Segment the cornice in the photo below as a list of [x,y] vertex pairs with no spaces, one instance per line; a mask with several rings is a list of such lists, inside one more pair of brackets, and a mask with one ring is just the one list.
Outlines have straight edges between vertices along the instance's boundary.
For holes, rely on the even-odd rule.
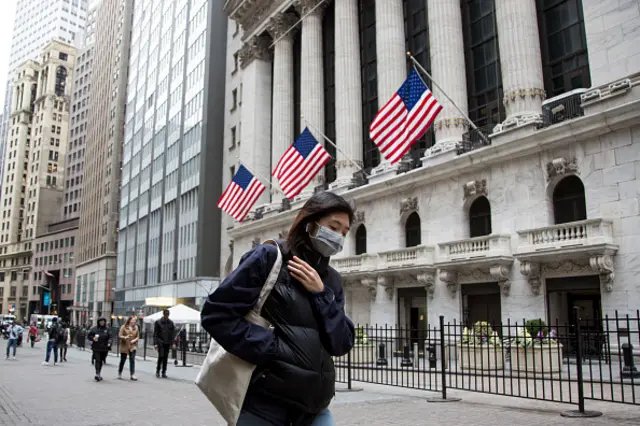
[[[348,191],[341,195],[356,200],[356,203],[368,201],[409,191],[417,187],[423,187],[432,183],[466,173],[484,170],[489,166],[509,160],[524,157],[547,150],[565,146],[621,129],[640,124],[640,99],[635,99],[626,103],[610,107],[597,114],[583,116],[560,124],[535,131],[523,137],[516,132],[510,141],[505,134],[499,145],[492,145],[461,155],[450,161],[428,167],[421,167],[380,182],[368,184]],[[289,225],[298,212],[297,210],[291,210],[256,221],[240,224],[229,230],[228,235],[232,238],[240,238]]]

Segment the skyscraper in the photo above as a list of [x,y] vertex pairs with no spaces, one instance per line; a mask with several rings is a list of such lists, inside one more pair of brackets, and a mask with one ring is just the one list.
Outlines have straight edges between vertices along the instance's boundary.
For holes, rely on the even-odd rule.
[[222,10],[223,2],[212,0],[140,0],[135,3],[130,60],[119,220],[116,308],[119,312],[137,311],[143,306],[166,306],[178,301],[197,306],[215,284],[219,275],[220,241],[220,212],[215,205],[221,191],[223,133],[226,35],[227,20]]
[[75,47],[82,47],[84,43],[85,22],[88,6],[88,0],[63,0],[59,1],[43,0],[17,0],[9,63],[9,69],[5,94],[5,102],[2,117],[0,121],[0,165],[3,164],[6,138],[11,110],[12,85],[16,69],[27,59],[37,60],[43,48],[52,40],[59,40]]
[[[80,114],[76,123],[81,127],[72,138],[78,140],[78,155],[76,160],[81,162],[80,170],[75,177],[72,170],[67,183],[70,189],[69,200],[65,207],[67,216],[77,215],[76,208],[81,209],[78,236],[78,247],[76,259],[76,291],[74,306],[76,323],[111,312],[115,279],[118,205],[119,199],[120,165],[122,150],[131,27],[134,0],[110,0],[102,2],[96,10],[95,43],[91,50],[92,55],[89,97],[85,105],[84,97],[75,107]],[[76,196],[76,190],[81,194],[81,204]],[[75,167],[71,158],[71,168]]]

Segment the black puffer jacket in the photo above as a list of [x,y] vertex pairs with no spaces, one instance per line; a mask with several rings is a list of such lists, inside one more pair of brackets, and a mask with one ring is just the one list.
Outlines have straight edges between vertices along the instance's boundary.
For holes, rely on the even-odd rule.
[[273,332],[247,322],[243,319],[256,302],[262,287],[277,257],[276,247],[267,244],[259,246],[243,256],[239,266],[208,299],[202,311],[202,325],[226,350],[257,366],[243,409],[277,425],[310,425],[317,414],[328,406],[335,393],[335,371],[331,356],[342,356],[352,348],[354,339],[354,325],[344,314],[344,295],[339,274],[328,265],[328,259],[322,258],[308,250],[300,254],[321,276],[326,290],[318,294],[309,293],[299,282],[291,277],[286,266],[292,255],[285,252],[278,280],[263,308],[262,315],[274,325]]
[[[93,342],[91,347],[93,351],[98,352],[108,352],[112,345],[112,334],[110,328],[106,324],[106,318],[99,318],[97,324],[97,325],[90,330],[87,337],[89,341]],[[93,340],[96,335],[98,337],[97,342]],[[101,321],[104,325],[102,326],[100,325]]]

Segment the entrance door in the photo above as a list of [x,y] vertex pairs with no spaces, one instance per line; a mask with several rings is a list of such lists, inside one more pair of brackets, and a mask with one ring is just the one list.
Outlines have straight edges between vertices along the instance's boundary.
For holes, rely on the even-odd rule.
[[461,289],[463,298],[464,320],[466,326],[470,327],[475,323],[479,321],[488,321],[498,333],[501,334],[501,303],[500,288],[497,283],[479,283],[477,284],[464,284]]
[[402,340],[408,342],[412,348],[414,343],[417,343],[419,347],[422,347],[424,340],[428,338],[427,333],[427,320],[426,291],[422,288],[400,288],[398,291],[398,325],[406,330]]

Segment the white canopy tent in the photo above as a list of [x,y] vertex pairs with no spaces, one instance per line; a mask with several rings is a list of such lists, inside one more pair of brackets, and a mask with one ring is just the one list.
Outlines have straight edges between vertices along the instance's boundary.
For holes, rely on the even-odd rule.
[[[182,304],[178,304],[168,309],[170,313],[169,318],[176,324],[200,324],[200,312],[194,309],[188,307]],[[144,318],[144,324],[152,324],[163,317],[163,310],[160,311],[155,313]]]

